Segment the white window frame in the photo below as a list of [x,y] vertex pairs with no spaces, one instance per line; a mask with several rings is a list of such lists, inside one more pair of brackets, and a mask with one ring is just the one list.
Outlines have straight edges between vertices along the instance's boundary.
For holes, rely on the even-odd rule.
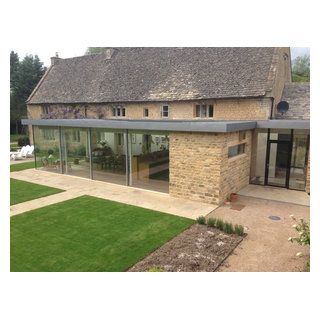
[[[167,104],[165,104],[161,106],[161,118],[169,118],[170,110],[169,105]],[[168,110],[164,111],[164,107],[168,108],[166,109]],[[165,116],[164,114],[166,111],[167,115]]]
[[[194,112],[195,118],[214,118],[214,105],[212,104],[196,104],[195,106],[195,110]],[[210,107],[212,107],[212,116],[209,116],[210,112],[209,114]]]
[[126,107],[122,106],[113,106],[112,109],[112,117],[120,118],[121,116],[121,118],[126,117]]

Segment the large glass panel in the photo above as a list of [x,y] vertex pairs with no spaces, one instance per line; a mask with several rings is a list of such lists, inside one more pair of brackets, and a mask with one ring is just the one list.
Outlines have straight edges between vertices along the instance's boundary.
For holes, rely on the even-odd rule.
[[290,149],[290,143],[271,142],[270,145],[269,161],[268,172],[268,185],[271,185],[285,187],[286,185],[287,170],[288,166],[288,161]]
[[47,171],[56,172],[61,172],[60,161],[59,133],[59,129],[57,127],[53,127],[33,126],[34,138],[35,151],[36,167],[43,170]]
[[62,128],[61,131],[62,165],[63,173],[67,174],[86,178],[90,178],[90,162],[89,153],[88,132],[88,128]]
[[291,161],[290,173],[289,188],[294,189],[301,190],[305,190],[306,176],[306,166],[308,142],[308,131],[302,130],[294,130],[293,141]]
[[113,183],[126,185],[126,144],[124,132],[116,131],[112,131],[105,129],[91,129],[92,171],[93,175],[93,179]]
[[167,134],[159,133],[149,133],[133,132],[129,135],[131,150],[131,175],[130,180],[132,186],[163,192],[169,192],[169,137]]
[[252,158],[251,173],[251,183],[255,184],[259,184],[263,185],[265,181],[265,174],[266,154],[268,133],[267,130],[260,130],[262,131],[255,132],[253,138]]

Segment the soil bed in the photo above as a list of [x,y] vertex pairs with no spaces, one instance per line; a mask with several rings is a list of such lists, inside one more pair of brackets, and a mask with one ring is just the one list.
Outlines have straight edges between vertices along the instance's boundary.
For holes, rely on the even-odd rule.
[[243,237],[233,234],[226,234],[220,230],[203,225],[195,224],[167,243],[133,266],[128,271],[136,272],[147,271],[154,268],[169,272],[211,272],[216,270],[220,265],[232,252],[238,244],[242,241]]

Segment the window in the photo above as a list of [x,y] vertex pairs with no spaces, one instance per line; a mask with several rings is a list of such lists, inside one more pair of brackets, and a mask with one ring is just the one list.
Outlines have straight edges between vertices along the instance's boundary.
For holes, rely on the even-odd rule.
[[54,129],[51,129],[45,128],[42,130],[43,134],[43,139],[46,140],[55,140],[54,131]]
[[80,130],[73,130],[72,133],[72,141],[76,142],[80,142]]
[[123,134],[121,133],[115,133],[116,137],[116,143],[118,146],[122,146],[124,145]]
[[228,158],[231,158],[244,153],[245,151],[245,143],[241,144],[240,144],[233,146],[229,147],[228,150]]
[[146,108],[145,108],[143,113],[144,117],[149,117],[149,110]]
[[213,118],[214,110],[213,105],[208,105],[202,104],[204,105],[196,105],[195,108],[195,117],[200,118]]
[[49,112],[49,106],[48,105],[44,105],[42,108],[43,115],[44,114],[48,114]]
[[239,141],[245,140],[246,138],[246,131],[240,131],[239,134]]
[[116,108],[115,105],[112,109],[112,116],[115,117],[125,117],[126,115],[126,108],[121,106],[117,106]]
[[169,106],[167,105],[163,105],[161,108],[161,117],[168,117],[169,115]]

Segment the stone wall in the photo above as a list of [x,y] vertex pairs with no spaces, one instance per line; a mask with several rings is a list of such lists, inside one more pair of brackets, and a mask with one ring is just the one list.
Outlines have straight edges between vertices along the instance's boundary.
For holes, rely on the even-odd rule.
[[[112,114],[112,107],[120,105],[126,108],[126,117],[119,117],[122,119],[182,119],[203,120],[203,118],[195,118],[195,106],[201,103],[214,106],[214,114],[213,118],[205,118],[209,120],[263,120],[269,118],[271,110],[271,99],[267,98],[261,98],[259,99],[225,99],[219,100],[185,101],[165,103],[156,102],[150,103],[133,103],[111,104],[90,104],[68,105],[48,105],[47,108],[49,112],[45,114],[41,105],[28,105],[28,117],[32,119],[38,119],[42,118],[51,119],[75,119],[80,118],[111,119],[115,119]],[[161,118],[161,105],[169,105],[169,118]],[[149,117],[144,117],[144,109],[148,108],[149,113]]]
[[170,133],[170,180],[169,193],[173,196],[204,202],[216,204],[220,204],[229,196],[231,192],[236,192],[249,183],[250,160],[251,146],[251,131],[246,131],[246,139],[242,141],[246,144],[246,153],[228,159],[228,147],[239,143],[239,132],[213,134],[205,133]]
[[[250,176],[250,172],[252,141],[252,131],[246,131],[246,139],[239,141],[239,132],[231,133],[227,133],[227,144],[224,148],[221,166],[221,178],[220,195],[219,199],[221,203],[230,196],[230,193],[236,193],[241,189],[249,184]],[[228,147],[235,145],[240,143],[245,143],[245,153],[239,155],[228,159]]]

